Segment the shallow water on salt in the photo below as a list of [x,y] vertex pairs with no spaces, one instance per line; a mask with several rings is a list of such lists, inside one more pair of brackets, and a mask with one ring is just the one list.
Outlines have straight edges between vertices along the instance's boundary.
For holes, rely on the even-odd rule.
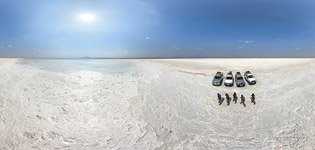
[[132,68],[133,64],[130,61],[121,59],[22,59],[17,63],[22,64],[31,65],[36,67],[40,69],[51,71],[60,72],[81,71],[81,70],[94,71],[100,72],[105,74],[118,73],[123,73],[128,71]]

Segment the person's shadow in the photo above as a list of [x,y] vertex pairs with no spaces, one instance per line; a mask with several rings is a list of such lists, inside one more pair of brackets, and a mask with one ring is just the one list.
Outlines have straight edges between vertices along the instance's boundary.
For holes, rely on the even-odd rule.
[[222,98],[219,100],[219,105],[221,105],[224,101],[226,99]]

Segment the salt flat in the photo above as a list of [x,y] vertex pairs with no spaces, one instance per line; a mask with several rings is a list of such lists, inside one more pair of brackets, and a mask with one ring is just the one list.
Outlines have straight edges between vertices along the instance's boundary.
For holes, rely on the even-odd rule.
[[[315,59],[173,59],[141,60],[112,60],[113,62],[98,60],[81,60],[78,64],[75,59],[70,66],[62,60],[32,60],[16,59],[18,60],[0,63],[0,149],[50,149],[54,148],[67,149],[313,149],[315,145],[315,82],[313,78],[315,74]],[[247,85],[243,88],[221,86],[217,87],[210,85],[215,71],[232,72],[251,70],[258,82],[256,86]],[[247,107],[232,103],[229,107],[225,103],[219,107],[216,93],[230,94],[234,92],[245,95]],[[251,92],[256,94],[256,105],[250,104],[249,99]],[[62,64],[61,70],[55,64]]]
[[0,64],[3,63],[5,63],[15,61],[15,59],[9,58],[0,58]]

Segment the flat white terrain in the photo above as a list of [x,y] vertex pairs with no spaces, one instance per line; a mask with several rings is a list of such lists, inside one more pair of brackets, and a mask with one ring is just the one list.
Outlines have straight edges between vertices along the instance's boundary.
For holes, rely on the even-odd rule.
[[[64,149],[315,149],[315,59],[208,59],[130,60],[25,60],[21,59],[11,60],[0,59],[0,149],[51,149],[55,148]],[[257,85],[247,85],[243,88],[222,86],[218,87],[212,86],[211,82],[216,71],[223,71],[225,76],[229,70],[235,74],[238,70],[243,73],[249,69],[255,76],[257,80]],[[233,91],[246,97],[246,106],[233,102],[228,107],[226,101],[220,107],[217,98],[217,93],[233,95]],[[256,96],[256,105],[250,104],[250,96],[254,92]]]

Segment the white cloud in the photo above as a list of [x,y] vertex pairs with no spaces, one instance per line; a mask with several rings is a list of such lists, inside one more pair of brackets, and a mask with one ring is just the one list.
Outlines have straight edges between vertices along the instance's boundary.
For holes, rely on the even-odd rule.
[[148,36],[144,38],[147,40],[151,40],[152,38]]
[[181,48],[176,46],[176,45],[171,46],[174,48],[172,49],[181,50]]
[[253,40],[239,40],[240,43],[248,44],[256,42]]
[[39,51],[41,50],[37,48],[33,48],[34,51]]
[[251,40],[248,40],[243,42],[246,44],[253,43],[255,41]]
[[298,51],[302,51],[302,48],[294,48]]
[[246,49],[254,45],[251,44],[255,42],[254,40],[238,40],[239,44],[236,46],[238,46],[237,49],[240,50]]

